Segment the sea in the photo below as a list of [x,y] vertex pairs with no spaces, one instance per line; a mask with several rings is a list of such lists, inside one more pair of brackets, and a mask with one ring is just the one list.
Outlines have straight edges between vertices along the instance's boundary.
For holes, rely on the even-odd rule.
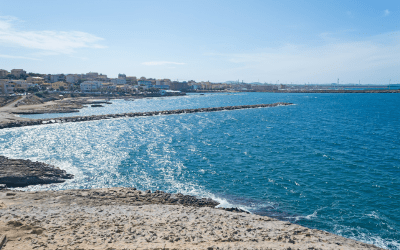
[[376,94],[284,93],[214,93],[210,94],[189,94],[185,96],[137,99],[133,101],[122,100],[111,100],[112,104],[101,107],[87,107],[74,114],[48,114],[23,116],[34,118],[53,118],[65,116],[88,115],[211,107],[289,102],[294,105],[202,113],[164,115],[33,126],[0,130],[0,155],[49,163],[74,174],[75,178],[60,184],[26,187],[21,190],[43,190],[82,189],[112,187],[135,187],[141,190],[159,190],[211,198],[218,201],[222,207],[238,207],[255,214],[272,217],[332,233],[388,249],[400,249],[400,95],[387,93]]

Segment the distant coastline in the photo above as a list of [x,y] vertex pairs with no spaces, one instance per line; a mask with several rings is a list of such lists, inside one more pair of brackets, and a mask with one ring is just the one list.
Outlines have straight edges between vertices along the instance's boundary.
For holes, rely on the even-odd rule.
[[273,93],[400,93],[400,90],[293,90],[287,89],[289,90],[252,90],[232,91],[222,91],[204,90],[193,92],[191,93],[206,93],[227,92],[252,92]]
[[256,91],[259,92],[263,92],[282,93],[400,93],[400,90],[276,90],[274,91]]

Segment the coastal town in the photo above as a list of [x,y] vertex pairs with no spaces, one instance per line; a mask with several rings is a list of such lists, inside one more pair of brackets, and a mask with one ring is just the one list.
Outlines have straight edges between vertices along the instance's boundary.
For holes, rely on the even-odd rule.
[[0,13],[0,250],[360,250],[400,250],[400,79],[399,63],[400,51],[399,1],[265,1],[261,0],[243,1],[216,0],[194,1],[169,0],[43,1],[14,0],[1,2]]
[[[251,213],[238,207],[224,207],[216,200],[179,193],[167,192],[160,190],[139,190],[134,187],[108,187],[84,189],[72,189],[53,191],[20,191],[14,188],[30,187],[44,185],[56,185],[66,182],[70,182],[79,177],[55,165],[27,159],[18,159],[0,155],[0,245],[0,249],[196,249],[377,249],[383,249],[376,246],[317,229],[309,228],[287,221]],[[87,104],[94,108],[109,103],[108,94],[115,98],[125,95],[129,96],[125,101],[155,96],[185,94],[185,92],[256,91],[251,84],[209,84],[209,86],[225,86],[219,89],[207,86],[193,81],[187,82],[130,77],[120,73],[118,78],[107,78],[100,74],[91,72],[77,76],[28,74],[22,70],[13,70],[1,79],[2,95],[0,99],[0,130],[7,132],[15,128],[31,126],[35,130],[38,126],[56,128],[69,124],[114,119],[134,119],[138,117],[149,117],[198,113],[205,113],[246,109],[273,108],[281,106],[290,106],[294,103],[280,102],[268,104],[243,105],[166,110],[83,116],[71,116],[55,118],[32,119],[19,116],[24,114],[65,113],[77,112]],[[272,86],[283,93],[288,86],[265,85],[265,87]],[[90,127],[98,126],[91,122]],[[158,98],[164,100],[170,98]]]
[[5,95],[12,95],[26,93],[32,93],[48,91],[60,91],[99,94],[104,94],[143,95],[149,94],[156,95],[176,95],[187,92],[215,92],[228,91],[235,92],[239,91],[252,92],[291,92],[322,91],[326,92],[335,91],[376,91],[391,92],[400,90],[400,84],[381,84],[371,85],[351,84],[339,84],[339,78],[337,83],[325,84],[280,84],[279,81],[275,83],[246,83],[242,81],[231,81],[220,83],[205,81],[196,82],[195,80],[183,81],[173,80],[165,78],[161,79],[147,78],[143,76],[139,78],[135,76],[130,76],[120,73],[117,78],[111,78],[104,74],[95,72],[90,72],[83,74],[50,74],[28,73],[23,69],[12,69],[9,71],[4,69],[0,69],[0,94]]
[[[84,74],[46,74],[28,73],[22,69],[12,69],[10,72],[0,68],[0,93],[5,94],[10,94],[27,92],[52,91],[70,91],[90,93],[124,93],[131,94],[154,93],[165,94],[183,91],[188,92],[200,90],[205,91],[242,90],[248,90],[252,89],[250,85],[246,84],[241,84],[237,85],[225,83],[197,82],[193,80],[187,81],[175,81],[168,79],[159,79],[131,76],[126,76],[126,74],[118,74],[118,78],[109,78],[107,75],[95,72],[91,72]],[[274,86],[269,89],[279,89]]]

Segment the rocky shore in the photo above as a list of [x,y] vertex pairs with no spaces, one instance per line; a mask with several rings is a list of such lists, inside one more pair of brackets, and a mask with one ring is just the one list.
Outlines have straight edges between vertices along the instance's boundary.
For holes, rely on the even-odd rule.
[[0,156],[0,189],[7,187],[24,187],[30,185],[58,183],[64,182],[67,179],[73,178],[73,175],[67,174],[65,170],[60,169],[48,164],[39,162],[33,162],[29,160],[14,159],[10,159],[4,156]]
[[231,110],[272,107],[281,106],[293,105],[292,103],[288,103],[278,102],[279,103],[268,104],[246,105],[235,106],[215,107],[208,108],[186,109],[159,111],[139,112],[101,115],[83,116],[65,117],[53,119],[40,119],[30,120],[12,121],[5,123],[0,124],[0,129],[17,127],[39,125],[55,123],[75,122],[79,122],[97,120],[118,118],[129,117],[150,116],[161,115],[166,115],[188,113],[207,112],[211,112]]
[[[161,191],[141,191],[134,188],[108,188],[84,190],[73,190],[26,192],[8,189],[6,187],[22,187],[30,185],[58,183],[74,177],[53,166],[44,163],[12,159],[0,156],[0,250],[19,249],[162,249],[315,249],[381,249],[375,246],[366,244],[332,234],[263,216],[254,215],[237,208],[217,208],[219,203],[211,199],[179,194],[172,194]],[[45,119],[31,120],[27,119],[11,120],[0,124],[0,128],[7,128],[69,122],[75,122],[130,117],[206,112],[291,105],[291,103],[268,104],[207,108],[144,112],[91,116],[82,117],[78,116],[53,119]],[[72,110],[88,103],[80,102],[58,108],[56,104],[39,112],[57,111],[62,112],[70,108]],[[25,97],[24,102],[17,105],[28,103]]]
[[[198,198],[194,196],[168,193],[161,191],[141,191],[134,188],[110,188],[52,191],[27,192],[8,189],[3,186],[0,190],[0,249],[149,249],[380,249],[376,247],[318,230],[310,229],[297,225],[267,217],[252,214],[237,208],[216,208],[220,203],[208,198]],[[64,171],[44,163],[12,159],[0,156],[0,185],[5,184],[9,187],[20,187],[31,185],[62,182],[73,177]]]
[[214,208],[218,203],[209,199],[200,199],[179,194],[170,194],[159,191],[140,191],[133,188],[102,188],[104,189],[25,192],[10,190],[0,190],[0,233],[6,240],[2,250],[17,249],[287,249],[380,249],[372,245],[369,245],[322,231],[308,228],[267,217],[236,211],[228,211]]
[[[22,105],[27,105],[22,109],[18,109],[11,112],[12,114],[23,115],[35,114],[56,113],[72,113],[77,112],[86,105],[90,105],[111,104],[111,102],[107,101],[103,101],[95,100],[84,98],[68,99],[56,100],[50,99],[44,102],[44,100],[34,96],[29,96],[15,104],[15,107],[19,107]],[[34,106],[38,104],[45,104],[41,107]],[[27,101],[27,99],[33,99],[37,101],[35,102],[31,101]],[[50,101],[57,101],[51,105]]]

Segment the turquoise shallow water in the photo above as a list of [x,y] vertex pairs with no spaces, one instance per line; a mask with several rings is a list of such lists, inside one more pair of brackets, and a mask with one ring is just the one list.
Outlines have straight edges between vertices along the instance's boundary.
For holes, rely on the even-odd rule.
[[[163,116],[143,117],[48,125],[0,130],[0,155],[16,158],[23,158],[51,163],[74,174],[76,178],[63,184],[27,188],[31,190],[131,186],[141,189],[161,190],[210,197],[221,202],[221,206],[237,206],[258,214],[272,216],[307,226],[327,231],[389,249],[400,249],[400,115],[398,111],[400,99],[398,94],[301,94],[240,93],[228,94],[189,95],[184,97],[145,99],[131,102],[118,100],[103,108],[88,108],[81,111],[83,115],[250,104],[281,102],[293,102],[293,106]],[[70,114],[48,114],[34,117],[52,117],[65,116]]]

